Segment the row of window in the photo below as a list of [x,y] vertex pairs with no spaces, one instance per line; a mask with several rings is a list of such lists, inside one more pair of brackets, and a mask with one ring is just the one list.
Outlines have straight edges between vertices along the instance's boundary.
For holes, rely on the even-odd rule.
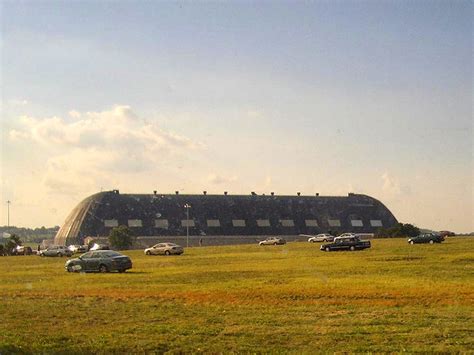
[[[169,223],[167,219],[155,219],[155,227],[159,228],[168,229]],[[142,220],[138,219],[131,219],[127,221],[129,227],[142,227]],[[270,221],[267,219],[257,219],[256,222],[258,227],[271,227]],[[281,219],[280,222],[282,227],[294,227],[294,221],[291,219]],[[118,220],[112,219],[110,220],[104,220],[104,227],[118,227]],[[221,225],[219,219],[209,219],[207,222],[207,227],[220,227]],[[194,227],[195,225],[194,219],[190,219],[188,220],[181,220],[181,227]],[[246,227],[246,221],[241,219],[236,219],[232,221],[233,227]],[[341,221],[338,219],[328,219],[328,225],[331,227],[341,227]],[[314,219],[307,219],[305,222],[306,227],[318,227],[318,221]],[[351,220],[352,227],[363,227],[363,220]],[[371,227],[382,227],[382,220],[370,220]]]

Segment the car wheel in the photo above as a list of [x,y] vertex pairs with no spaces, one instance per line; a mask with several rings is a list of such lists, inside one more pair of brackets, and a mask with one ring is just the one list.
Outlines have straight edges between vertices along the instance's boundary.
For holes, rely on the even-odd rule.
[[328,248],[327,246],[325,249],[326,252],[329,252],[330,250],[329,246]]
[[355,251],[355,247],[353,246],[351,246],[350,249],[350,251]]
[[45,256],[44,253],[40,253],[40,257],[44,257]]
[[108,272],[108,268],[104,265],[103,264],[99,266],[99,272],[103,273],[107,273]]
[[410,241],[410,244],[413,245],[414,243],[414,241]]
[[432,240],[429,241],[430,244],[434,244],[434,241]]
[[148,251],[144,254],[149,255],[151,255],[151,253],[152,252]]
[[64,255],[62,253],[58,253],[57,255],[58,257],[62,257]]
[[171,255],[170,254],[170,251],[166,250],[164,254],[167,256]]
[[127,270],[123,269],[118,270],[119,273],[123,273]]
[[71,265],[67,267],[67,271],[71,273],[72,272],[74,272],[73,266]]

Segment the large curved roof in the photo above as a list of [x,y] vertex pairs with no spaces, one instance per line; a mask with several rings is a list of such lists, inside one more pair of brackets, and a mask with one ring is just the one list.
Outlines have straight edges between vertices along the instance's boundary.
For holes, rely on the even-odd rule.
[[[55,237],[55,244],[64,244],[81,243],[86,236],[107,236],[112,228],[119,225],[126,225],[133,229],[136,236],[185,235],[187,225],[190,235],[256,235],[277,234],[294,235],[302,233],[311,234],[330,231],[337,233],[344,231],[374,232],[381,227],[390,227],[397,223],[396,218],[381,202],[369,196],[357,194],[348,194],[348,196],[308,196],[246,195],[225,195],[141,194],[121,194],[116,190],[94,194],[86,198],[73,209]],[[190,207],[188,211],[184,207],[187,203]],[[185,215],[189,212],[189,220]]]

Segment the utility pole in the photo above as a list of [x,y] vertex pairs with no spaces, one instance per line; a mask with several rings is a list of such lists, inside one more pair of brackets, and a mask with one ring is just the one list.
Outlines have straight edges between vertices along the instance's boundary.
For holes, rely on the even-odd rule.
[[186,210],[186,244],[188,248],[189,246],[189,208],[191,207],[190,205],[186,203],[184,206],[184,207]]
[[9,209],[11,202],[9,199],[7,202],[7,226],[9,229],[10,219],[10,214]]

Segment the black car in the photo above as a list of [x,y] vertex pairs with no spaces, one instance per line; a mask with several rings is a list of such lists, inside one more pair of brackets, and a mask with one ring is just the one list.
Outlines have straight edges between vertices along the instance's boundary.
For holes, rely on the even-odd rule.
[[443,242],[445,238],[441,235],[436,233],[425,233],[419,235],[415,237],[409,238],[408,241],[409,244],[424,243],[434,244],[435,243],[439,243]]
[[65,264],[65,269],[69,272],[102,272],[102,273],[114,271],[123,272],[132,268],[132,262],[129,257],[112,250],[99,250],[95,251],[90,251],[82,255],[77,258],[68,260]]
[[330,252],[328,251],[349,250],[351,251],[364,249],[372,247],[370,241],[361,240],[355,235],[349,235],[351,236],[336,237],[333,243],[325,244],[321,245],[320,250]]

